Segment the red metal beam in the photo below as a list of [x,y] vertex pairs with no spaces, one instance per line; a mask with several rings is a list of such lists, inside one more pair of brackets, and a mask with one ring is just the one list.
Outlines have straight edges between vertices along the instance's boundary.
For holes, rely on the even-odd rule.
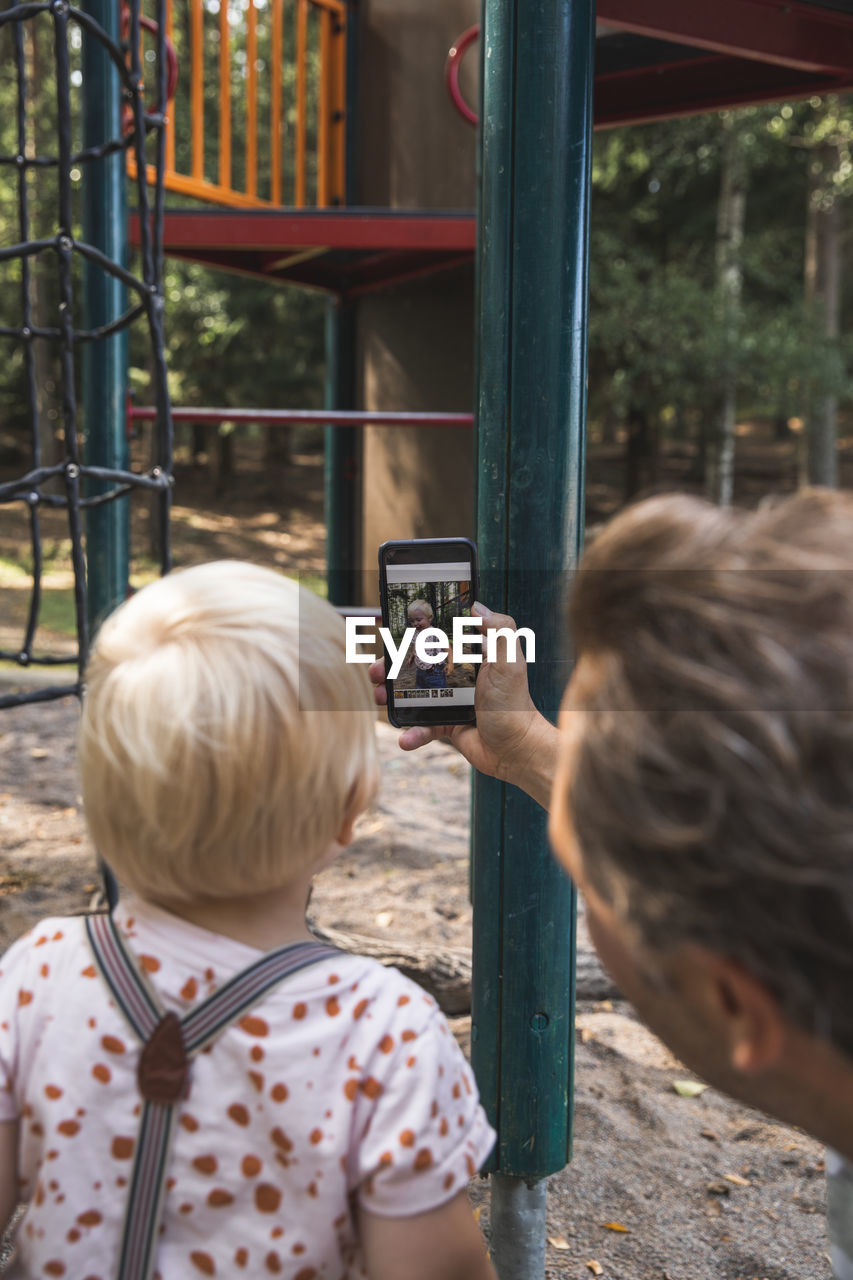
[[379,291],[387,287],[455,268],[471,262],[473,250],[465,253],[449,254],[425,254],[401,256],[395,260],[392,256],[371,276],[362,273],[342,289],[344,297],[352,298]]
[[337,254],[327,254],[299,262],[284,269],[279,266],[280,254],[260,254],[238,249],[233,252],[212,250],[193,251],[187,248],[175,249],[166,241],[165,252],[210,268],[261,279],[270,283],[291,284],[306,288],[328,291],[351,297],[385,288],[389,285],[454,268],[472,260],[473,250],[460,253],[427,252],[383,255],[381,259],[372,261],[370,268],[362,268],[357,256],[348,254],[343,262]]
[[[232,422],[236,423],[286,426],[310,424],[361,427],[365,426],[458,428],[469,429],[473,426],[473,415],[468,413],[432,412],[307,410],[292,409],[282,410],[219,408],[204,407],[193,408],[172,408],[172,417],[175,422],[210,423]],[[131,405],[128,412],[130,419],[136,421],[150,421],[157,419],[158,411],[155,407]]]
[[[401,214],[376,212],[281,210],[247,211],[231,209],[193,210],[168,209],[165,214],[164,243],[167,252],[216,250],[298,252],[316,246],[326,249],[369,250],[436,250],[457,252],[474,250],[476,232],[474,214]],[[130,221],[131,244],[139,244],[138,216],[132,213]]]
[[[474,253],[476,232],[474,212],[456,214],[290,210],[249,212],[235,209],[167,210],[164,221],[164,252],[215,268],[275,281],[352,295],[470,261]],[[130,215],[130,244],[138,245],[138,216]]]
[[731,57],[740,57],[787,67],[803,72],[837,74],[853,71],[853,17],[832,10],[778,0],[643,0],[598,0],[596,20],[605,25],[633,33],[695,46]]
[[852,76],[843,81],[799,73],[778,65],[705,55],[696,59],[597,77],[595,92],[595,125],[604,128],[690,114],[760,101],[774,101],[834,91],[848,86]]

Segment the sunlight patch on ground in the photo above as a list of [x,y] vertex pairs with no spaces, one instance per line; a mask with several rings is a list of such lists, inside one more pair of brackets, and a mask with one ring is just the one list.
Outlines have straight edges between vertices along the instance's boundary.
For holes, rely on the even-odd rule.
[[246,517],[243,522],[246,527],[255,528],[267,528],[273,526],[278,526],[281,522],[281,516],[279,512],[272,511],[258,513],[254,516]]
[[233,530],[241,527],[242,521],[234,516],[203,514],[190,509],[177,506],[173,506],[171,514],[174,521],[182,521],[192,528],[200,531],[216,533],[225,530]]
[[[28,568],[5,559],[0,559],[0,589],[23,590],[31,590],[33,583],[32,574]],[[44,569],[41,576],[42,586],[48,589],[63,590],[73,587],[74,579],[73,570],[69,568]]]

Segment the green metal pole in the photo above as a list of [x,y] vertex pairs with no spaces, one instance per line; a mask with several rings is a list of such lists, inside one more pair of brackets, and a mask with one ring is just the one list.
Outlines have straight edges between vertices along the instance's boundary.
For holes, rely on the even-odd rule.
[[[535,630],[538,651],[530,673],[533,697],[543,713],[554,718],[569,671],[564,617],[568,585],[582,542],[586,360],[588,212],[592,117],[594,0],[484,0],[482,34],[484,59],[478,277],[478,467],[477,526],[484,601]],[[544,1275],[544,1195],[536,1195],[536,1184],[565,1165],[571,1154],[575,903],[573,886],[549,855],[545,813],[517,789],[490,779],[475,778],[473,849],[474,961],[472,1056],[484,1101],[499,1134],[494,1158],[493,1239],[525,1238],[526,1265],[495,1255],[499,1276],[514,1280]]]
[[[128,380],[127,332],[122,332],[84,346],[83,395],[86,464],[127,470],[129,463],[125,402]],[[129,501],[125,498],[86,511],[88,609],[90,633],[127,595],[129,567]],[[128,226],[124,151],[83,164],[83,238],[119,265],[128,265]],[[121,134],[121,90],[117,71],[101,43],[83,31],[84,147],[92,147]],[[110,274],[87,262],[84,283],[84,326],[95,329],[116,320],[126,309],[126,288]],[[114,0],[87,0],[86,11],[116,41],[120,40],[120,5]],[[107,486],[91,481],[86,488],[87,497],[96,494]]]
[[[362,449],[361,433],[357,428],[328,426],[325,430],[325,518],[326,528],[327,592],[329,601],[339,606],[360,603],[358,563],[358,540],[357,521]],[[353,409],[355,401],[355,317],[353,304],[341,298],[332,298],[327,305],[326,330],[326,408]]]
[[[338,605],[363,603],[362,579],[359,573],[359,547],[358,524],[364,434],[357,429],[328,426],[325,431],[325,496],[327,591],[329,602]],[[356,304],[342,296],[329,299],[326,316],[326,408],[356,408]],[[356,4],[349,3],[347,13],[346,46],[346,162],[344,203],[348,207],[358,203],[356,174],[357,162],[358,41],[359,35]]]

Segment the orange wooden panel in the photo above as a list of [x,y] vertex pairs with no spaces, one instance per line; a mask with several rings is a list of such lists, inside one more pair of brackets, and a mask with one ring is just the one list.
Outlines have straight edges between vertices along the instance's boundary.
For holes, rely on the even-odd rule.
[[306,117],[307,79],[307,34],[308,0],[297,0],[296,83],[297,96],[296,113],[295,197],[295,206],[304,207],[306,203],[306,139],[307,121]]
[[330,91],[332,83],[332,69],[330,65],[331,24],[332,16],[327,9],[319,8],[319,83],[317,97],[317,174],[316,203],[318,207],[326,207],[329,202],[329,169],[328,164],[331,108],[330,103]]
[[[346,26],[347,10],[343,0],[268,0],[270,11],[269,44],[263,42],[263,68],[259,72],[259,17],[256,0],[248,0],[245,21],[246,68],[243,79],[246,94],[244,191],[233,190],[233,106],[234,8],[229,22],[228,0],[220,0],[217,51],[213,54],[213,41],[205,45],[205,0],[188,0],[188,47],[179,47],[181,75],[189,77],[190,172],[177,173],[175,103],[171,104],[166,137],[166,185],[169,190],[203,200],[242,208],[280,206],[283,199],[284,122],[287,117],[284,38],[285,4],[294,12],[296,30],[291,56],[295,56],[295,174],[292,198],[295,207],[341,205],[345,195]],[[217,177],[211,181],[205,174],[204,131],[205,83],[213,76],[219,92]],[[259,153],[259,103],[267,92],[269,104],[269,155]],[[309,156],[309,118],[309,104],[316,109],[316,155]],[[169,39],[174,39],[173,0],[165,0],[166,23]],[[216,69],[205,65],[205,53],[218,59]],[[133,173],[133,159],[128,157],[128,170]],[[261,74],[269,77],[264,87],[260,82]]]
[[[248,210],[273,208],[270,202],[257,196],[250,196],[242,192],[210,182],[204,179],[198,180],[188,175],[167,171],[164,180],[167,190],[211,203]],[[150,164],[147,168],[147,181],[152,184],[156,181],[156,169]],[[131,179],[135,178],[136,172],[135,163],[130,156],[128,163],[128,174]]]
[[251,197],[257,194],[257,13],[253,0],[248,1],[247,38],[246,123],[246,191]]
[[197,180],[203,180],[204,156],[204,147],[203,46],[203,13],[202,0],[191,0],[191,83],[192,176]]
[[283,0],[273,0],[271,46],[272,78],[270,102],[270,134],[271,156],[270,160],[271,180],[271,200],[274,205],[280,205],[282,198],[282,92],[283,30]]
[[[175,139],[176,135],[175,116],[176,105],[174,100],[171,104],[167,104],[166,108],[168,115],[165,136],[165,164],[167,170],[175,170]],[[173,0],[166,0],[166,30],[167,38],[174,46]]]
[[218,166],[220,187],[231,188],[231,135],[232,131],[231,110],[230,27],[228,17],[228,0],[220,0],[219,19],[219,160]]
[[334,49],[333,60],[335,80],[335,90],[333,102],[332,153],[331,161],[332,177],[331,199],[333,204],[344,205],[346,196],[346,47],[347,40],[346,11],[344,7],[334,22]]

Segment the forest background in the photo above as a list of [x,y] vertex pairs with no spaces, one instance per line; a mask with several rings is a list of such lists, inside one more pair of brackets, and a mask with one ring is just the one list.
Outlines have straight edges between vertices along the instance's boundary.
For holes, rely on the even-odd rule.
[[[751,501],[768,489],[788,489],[806,481],[844,483],[851,384],[853,291],[845,211],[853,191],[853,102],[845,97],[824,96],[597,133],[595,138],[592,188],[589,341],[588,523],[593,526],[638,493],[665,486],[703,490],[717,502]],[[166,258],[165,277],[167,360],[174,405],[248,408],[323,407],[325,297]],[[217,497],[233,496],[244,456],[264,472],[270,489],[292,458],[322,451],[321,429],[237,427],[226,421],[219,427],[182,427],[178,439],[177,466],[211,465]],[[0,470],[15,475],[28,468],[29,432],[22,342],[2,332],[21,324],[20,261],[0,262]],[[30,94],[28,147],[38,155],[55,151],[56,119],[50,84],[49,27],[27,24],[25,47]],[[49,462],[62,452],[58,350],[47,340],[34,343],[42,456]],[[15,76],[8,29],[0,31],[0,154],[16,151]],[[56,210],[55,171],[30,170],[30,235],[54,235]],[[35,323],[50,323],[58,303],[53,254],[31,259],[30,302]],[[150,403],[148,335],[137,325],[130,338],[130,386],[136,403]],[[0,244],[19,238],[16,175],[6,166],[0,172]],[[207,92],[205,148],[216,150],[216,86]],[[82,72],[79,44],[72,51],[72,110],[80,117]],[[234,137],[240,137],[244,98],[234,96]],[[179,79],[175,114],[187,109],[188,85]],[[235,48],[235,76],[244,75],[245,51]],[[235,182],[245,159],[237,147],[233,159]],[[178,166],[190,144],[177,133]],[[83,174],[72,171],[78,203]],[[257,119],[268,118],[261,99]]]

